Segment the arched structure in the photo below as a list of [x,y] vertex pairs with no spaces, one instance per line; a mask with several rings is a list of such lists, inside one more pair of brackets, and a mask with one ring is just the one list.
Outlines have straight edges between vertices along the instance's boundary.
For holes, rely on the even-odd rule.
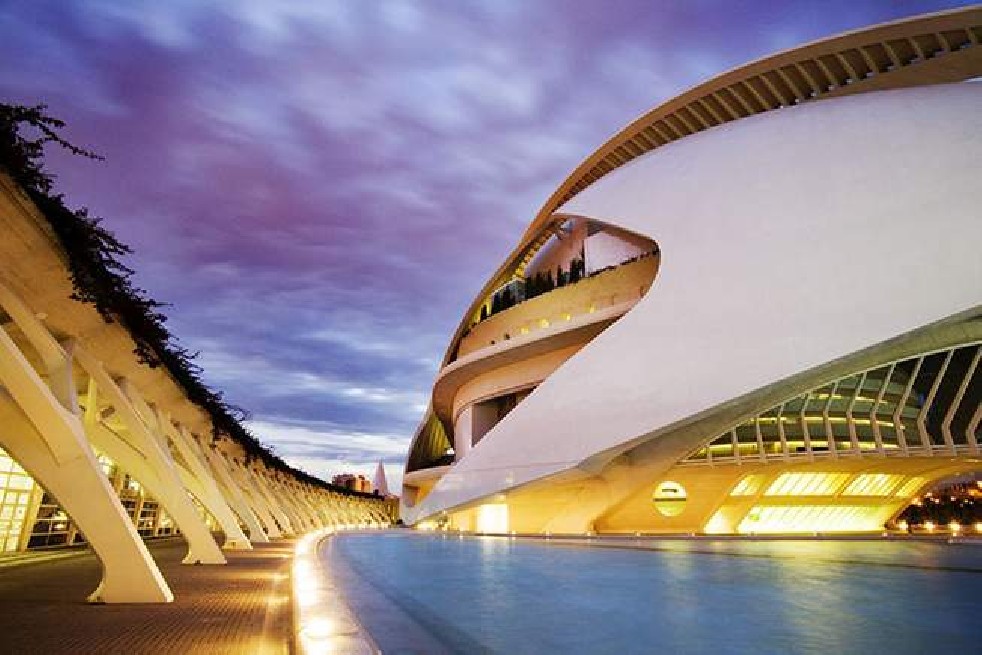
[[6,551],[87,541],[103,563],[103,579],[90,599],[101,602],[166,602],[174,598],[140,537],[181,533],[189,546],[185,563],[224,564],[226,559],[212,535],[212,530],[224,532],[224,549],[250,549],[252,543],[335,525],[385,525],[394,520],[394,507],[383,498],[340,489],[285,466],[274,466],[255,455],[254,448],[214,429],[213,418],[163,366],[150,367],[137,355],[135,338],[122,321],[108,322],[93,305],[73,299],[70,259],[47,219],[8,175],[0,174],[0,367],[0,548]]
[[[982,228],[975,189],[982,170],[982,83],[969,81],[982,75],[982,9],[971,8],[905,20],[835,37],[752,63],[701,85],[636,120],[586,160],[556,191],[472,306],[451,343],[408,458],[402,513],[407,522],[434,520],[473,530],[536,532],[795,532],[876,530],[926,485],[946,475],[982,469],[978,448],[982,378],[978,359],[982,340]],[[585,278],[525,299],[537,260],[564,249],[582,257]]]

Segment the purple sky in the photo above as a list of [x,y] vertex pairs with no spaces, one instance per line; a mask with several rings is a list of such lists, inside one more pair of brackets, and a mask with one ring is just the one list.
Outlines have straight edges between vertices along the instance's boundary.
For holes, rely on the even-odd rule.
[[86,205],[132,248],[138,283],[158,299],[173,303],[170,325],[186,347],[200,352],[206,380],[253,414],[251,428],[291,464],[325,477],[345,469],[369,473],[384,458],[391,488],[398,488],[406,447],[426,405],[438,362],[463,311],[553,189],[591,151],[636,116],[708,77],[761,56],[842,31],[962,3],[886,1],[771,2],[648,0],[590,2],[518,0],[385,2],[381,0],[319,1],[65,1],[7,2],[0,11],[0,97],[9,102],[49,104],[51,113],[67,121],[69,140],[105,155],[103,164],[52,153],[48,159],[71,205]]

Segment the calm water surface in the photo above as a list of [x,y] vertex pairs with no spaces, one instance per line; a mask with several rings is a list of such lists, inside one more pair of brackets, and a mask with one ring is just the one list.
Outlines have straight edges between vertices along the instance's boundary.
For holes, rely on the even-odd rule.
[[352,606],[385,653],[969,653],[982,653],[982,546],[886,541],[728,541],[626,540],[602,547],[495,538],[470,538],[402,532],[341,535],[326,543],[321,556],[329,558]]

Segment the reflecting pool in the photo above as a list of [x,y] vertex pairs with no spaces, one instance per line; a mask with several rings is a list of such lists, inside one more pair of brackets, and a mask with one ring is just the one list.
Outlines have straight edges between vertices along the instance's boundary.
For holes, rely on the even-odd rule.
[[341,535],[325,543],[323,550],[351,605],[384,653],[982,653],[982,546],[910,541],[852,541],[616,540],[588,543],[396,532]]

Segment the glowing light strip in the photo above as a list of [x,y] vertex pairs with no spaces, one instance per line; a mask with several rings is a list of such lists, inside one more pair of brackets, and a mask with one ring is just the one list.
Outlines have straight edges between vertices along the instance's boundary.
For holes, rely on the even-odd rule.
[[353,524],[343,524],[333,528],[327,528],[309,533],[297,541],[292,569],[293,582],[294,622],[297,650],[300,655],[317,655],[340,652],[363,652],[377,654],[381,652],[344,604],[338,591],[334,586],[319,557],[319,544],[337,531],[358,528]]
[[745,534],[864,532],[881,530],[887,509],[877,506],[824,506],[820,505],[800,506],[776,506],[758,505],[751,509],[739,524],[737,532]]

